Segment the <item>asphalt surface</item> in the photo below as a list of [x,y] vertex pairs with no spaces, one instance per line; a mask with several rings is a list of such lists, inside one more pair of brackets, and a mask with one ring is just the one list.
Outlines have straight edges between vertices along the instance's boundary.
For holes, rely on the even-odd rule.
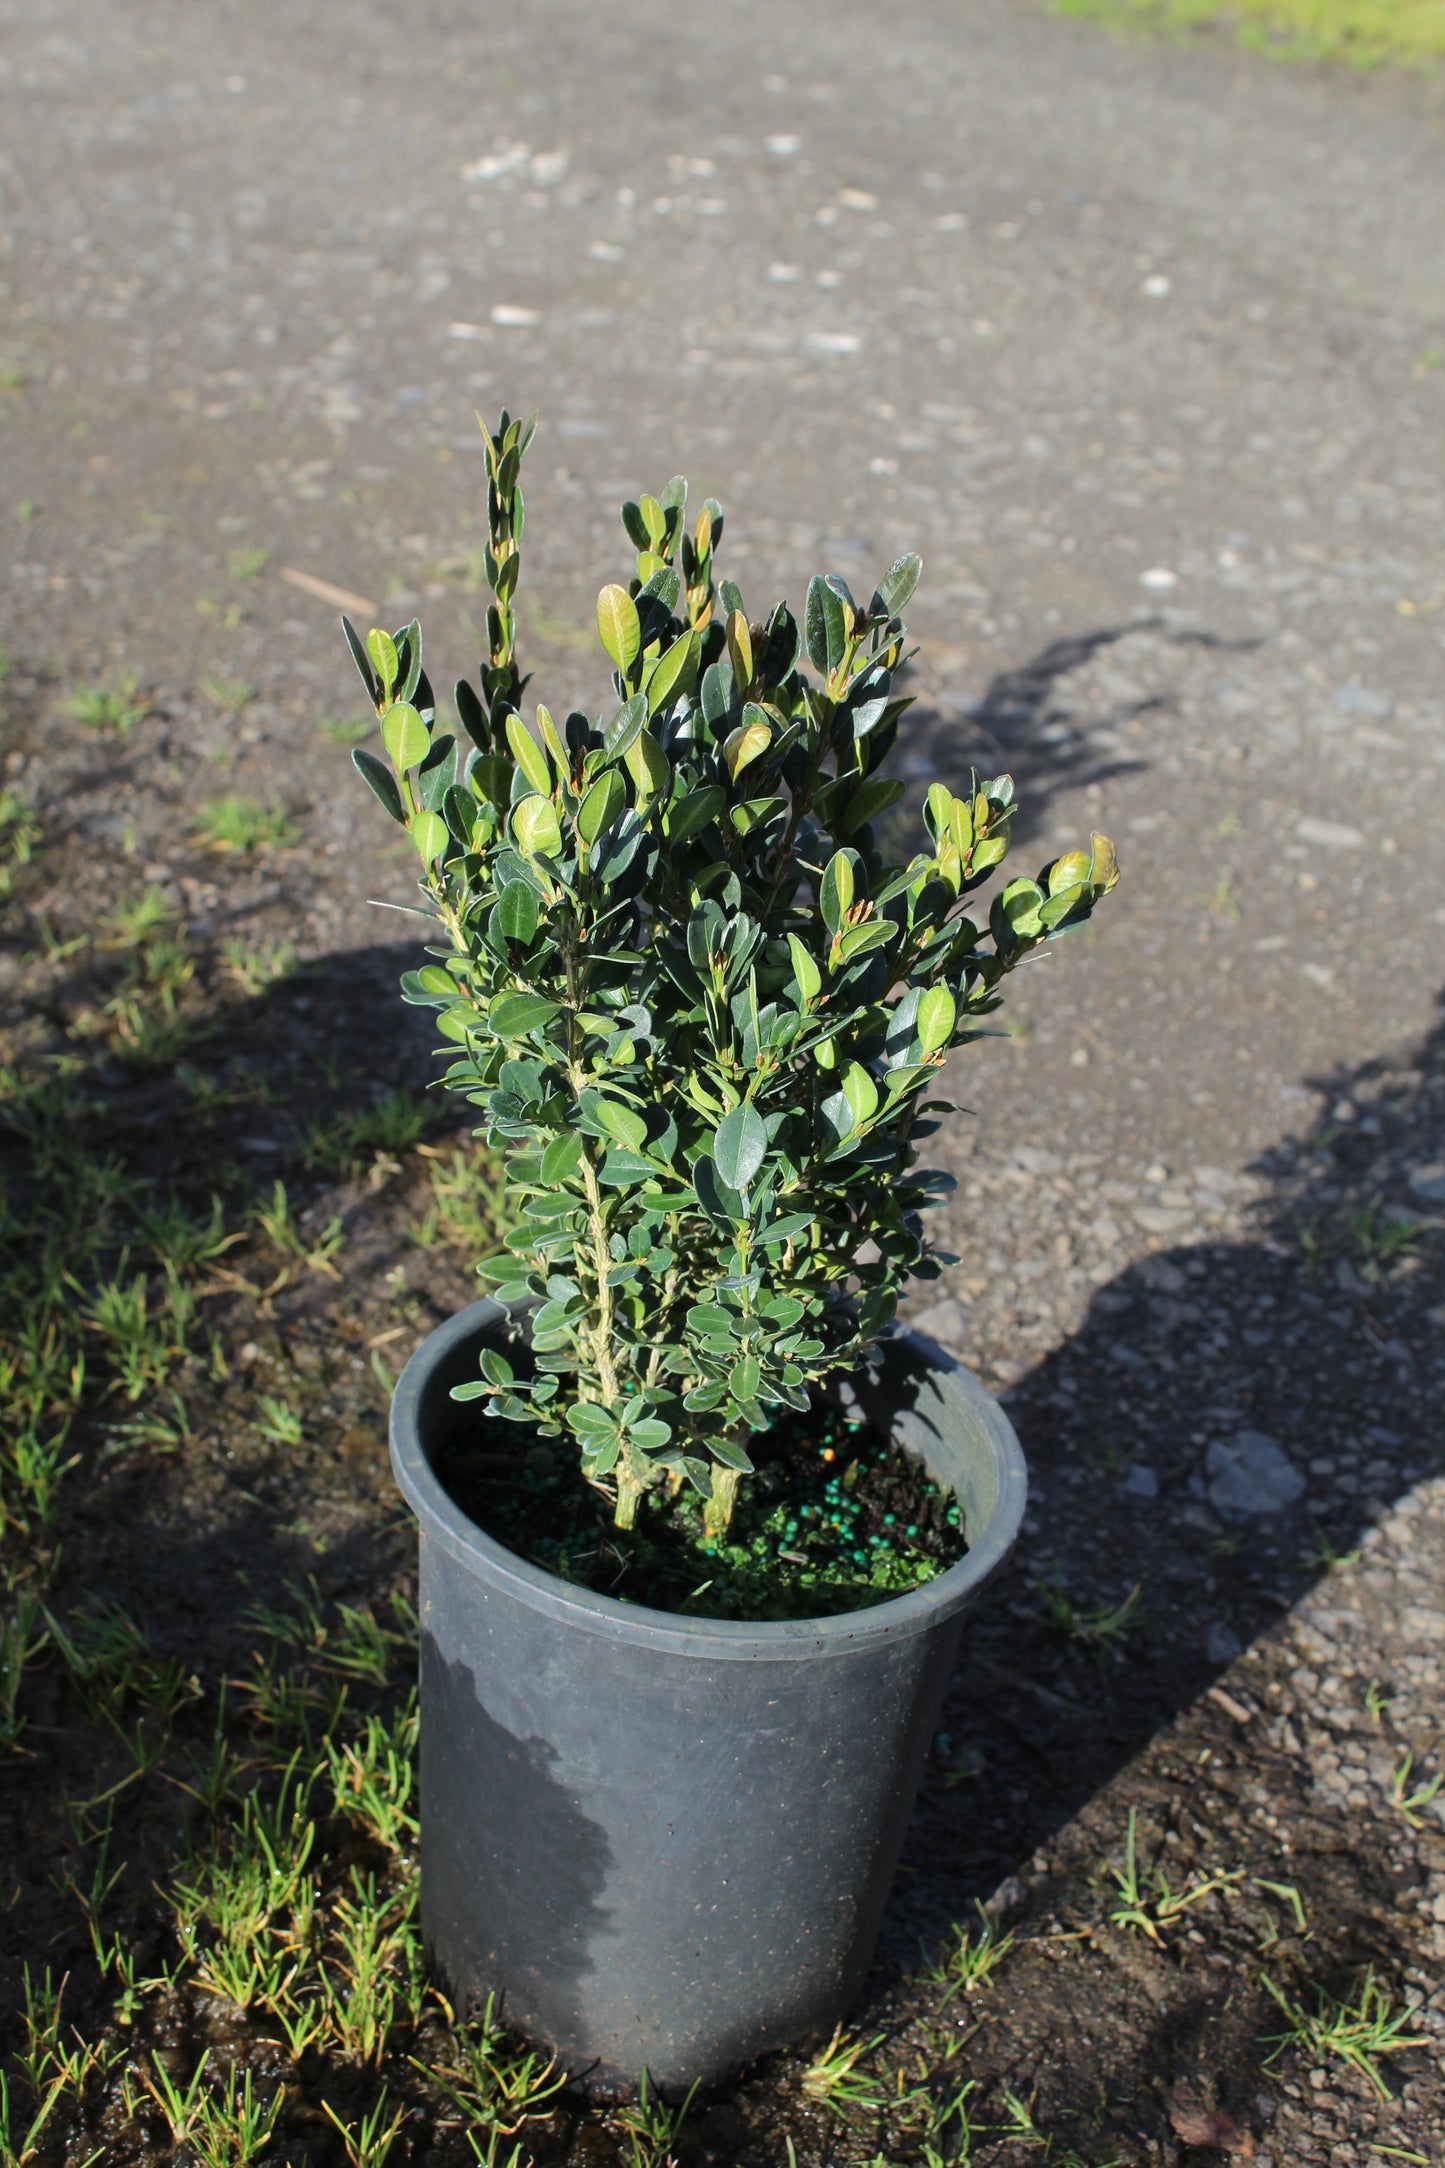
[[[1034,972],[1015,999],[1030,1058],[987,1049],[968,1078],[986,1147],[1076,1137],[1144,1164],[1239,1163],[1305,1118],[1310,1077],[1420,1035],[1445,970],[1436,809],[1445,760],[1441,444],[1445,383],[1441,97],[1429,86],[1271,70],[1242,55],[1118,43],[1020,4],[801,7],[628,8],[612,21],[554,0],[516,10],[361,5],[58,5],[4,8],[3,638],[64,689],[123,667],[248,778],[308,808],[331,850],[321,944],[375,937],[367,854],[384,840],[311,719],[352,704],[331,607],[277,577],[293,568],[423,619],[444,681],[473,662],[481,470],[472,409],[540,408],[526,559],[540,694],[602,698],[606,665],[584,636],[596,587],[625,561],[616,501],[681,469],[728,507],[726,561],[756,604],[832,568],[865,582],[903,546],[922,549],[919,766],[1015,768],[1039,847],[1099,824],[1115,833],[1127,878],[1096,930]],[[205,671],[260,689],[240,725],[207,711]],[[234,552],[271,550],[259,578],[227,579]]]

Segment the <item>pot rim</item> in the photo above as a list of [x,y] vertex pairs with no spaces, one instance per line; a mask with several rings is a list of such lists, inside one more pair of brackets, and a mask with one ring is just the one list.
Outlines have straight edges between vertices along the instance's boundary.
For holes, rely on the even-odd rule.
[[696,1619],[618,1600],[563,1581],[522,1559],[486,1533],[456,1506],[432,1469],[423,1445],[418,1420],[421,1397],[431,1373],[461,1343],[509,1313],[491,1298],[482,1298],[436,1328],[411,1355],[396,1385],[391,1405],[390,1446],[393,1474],[425,1533],[462,1564],[536,1610],[608,1638],[640,1639],[658,1647],[709,1659],[787,1659],[812,1649],[849,1649],[908,1638],[965,1606],[1002,1565],[1018,1534],[1027,1496],[1027,1470],[1018,1438],[1002,1409],[965,1366],[924,1336],[904,1329],[892,1337],[922,1353],[933,1366],[949,1373],[966,1400],[991,1453],[996,1483],[995,1506],[966,1556],[925,1584],[860,1611],[810,1619],[775,1621]]

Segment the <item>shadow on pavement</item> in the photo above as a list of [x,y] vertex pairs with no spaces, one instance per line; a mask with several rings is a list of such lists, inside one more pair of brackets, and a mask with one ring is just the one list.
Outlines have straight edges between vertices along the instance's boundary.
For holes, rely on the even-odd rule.
[[1158,617],[1058,637],[1022,664],[994,675],[981,696],[949,695],[922,696],[902,721],[899,749],[901,770],[914,784],[897,817],[913,819],[932,778],[954,776],[970,764],[982,775],[1012,773],[1019,805],[1013,826],[1016,843],[1029,843],[1047,823],[1054,800],[1069,792],[1147,768],[1147,717],[1172,706],[1167,693],[1093,701],[1070,691],[1069,680],[1130,638],[1153,635],[1179,647],[1250,648],[1256,641],[1230,642],[1207,632],[1170,627]]
[[[1391,1503],[1445,1468],[1445,1442],[1437,1418],[1445,1289],[1445,1020],[1411,1056],[1309,1079],[1323,1106],[1309,1137],[1266,1153],[1255,1167],[1271,1184],[1248,1240],[1156,1249],[1095,1294],[1084,1323],[1005,1396],[1030,1461],[1031,1509],[1010,1579],[970,1626],[885,1931],[885,1954],[905,1964],[1027,1861],[1360,1539]],[[1049,1616],[1048,1595],[1063,1595],[1079,1615],[1120,1606],[1139,1588],[1138,1607],[1118,1650],[1073,1637]]]

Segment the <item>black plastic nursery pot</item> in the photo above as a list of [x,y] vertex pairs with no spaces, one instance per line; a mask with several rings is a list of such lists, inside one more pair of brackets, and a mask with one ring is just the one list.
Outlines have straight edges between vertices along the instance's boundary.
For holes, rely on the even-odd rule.
[[483,1300],[435,1331],[407,1363],[392,1401],[391,1452],[396,1477],[420,1524],[422,1927],[432,1966],[460,2015],[496,1993],[508,2023],[547,2046],[596,2092],[628,2088],[646,2071],[654,2087],[716,2081],[742,2061],[838,2022],[862,1984],[967,1609],[1008,1555],[1027,1496],[1024,1457],[1006,1416],[972,1376],[930,1343],[904,1332],[884,1343],[881,1380],[864,1407],[960,1501],[969,1550],[927,1585],[858,1613],[781,1624],[697,1619],[632,1605],[569,1585],[511,1554],[459,1511],[433,1472],[440,1452],[476,1418],[449,1388],[476,1375],[479,1347],[508,1337],[507,1312]]

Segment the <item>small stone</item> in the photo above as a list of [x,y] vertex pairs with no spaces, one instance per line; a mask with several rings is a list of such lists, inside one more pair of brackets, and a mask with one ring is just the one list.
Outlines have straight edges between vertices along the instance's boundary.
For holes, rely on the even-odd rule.
[[1393,703],[1388,696],[1356,685],[1337,688],[1331,696],[1337,709],[1346,714],[1361,714],[1374,719],[1386,719],[1393,711]]
[[968,1306],[951,1296],[943,1296],[906,1320],[909,1327],[947,1347],[960,1349],[967,1344],[971,1323],[971,1314]]
[[1022,1904],[1028,1893],[1019,1877],[1012,1875],[1005,1879],[983,1905],[983,1911],[990,1920],[999,1920]]
[[1357,849],[1363,847],[1366,839],[1360,829],[1351,825],[1308,817],[1303,817],[1296,822],[1294,834],[1299,841],[1314,844],[1326,849]]
[[1211,1622],[1205,1637],[1205,1656],[1211,1664],[1226,1665],[1241,1654],[1242,1644],[1230,1628],[1221,1622]]
[[1297,1501],[1305,1489],[1305,1479],[1275,1440],[1259,1430],[1241,1430],[1232,1441],[1216,1440],[1208,1449],[1206,1465],[1209,1501],[1222,1511],[1250,1516],[1275,1514]]
[[1153,1499],[1157,1497],[1159,1489],[1158,1475],[1154,1469],[1142,1463],[1137,1463],[1129,1469],[1122,1486],[1126,1494],[1145,1499]]
[[1141,1205],[1134,1207],[1133,1216],[1137,1224],[1147,1233],[1169,1236],[1181,1233],[1190,1223],[1190,1214],[1187,1210],[1159,1205]]

